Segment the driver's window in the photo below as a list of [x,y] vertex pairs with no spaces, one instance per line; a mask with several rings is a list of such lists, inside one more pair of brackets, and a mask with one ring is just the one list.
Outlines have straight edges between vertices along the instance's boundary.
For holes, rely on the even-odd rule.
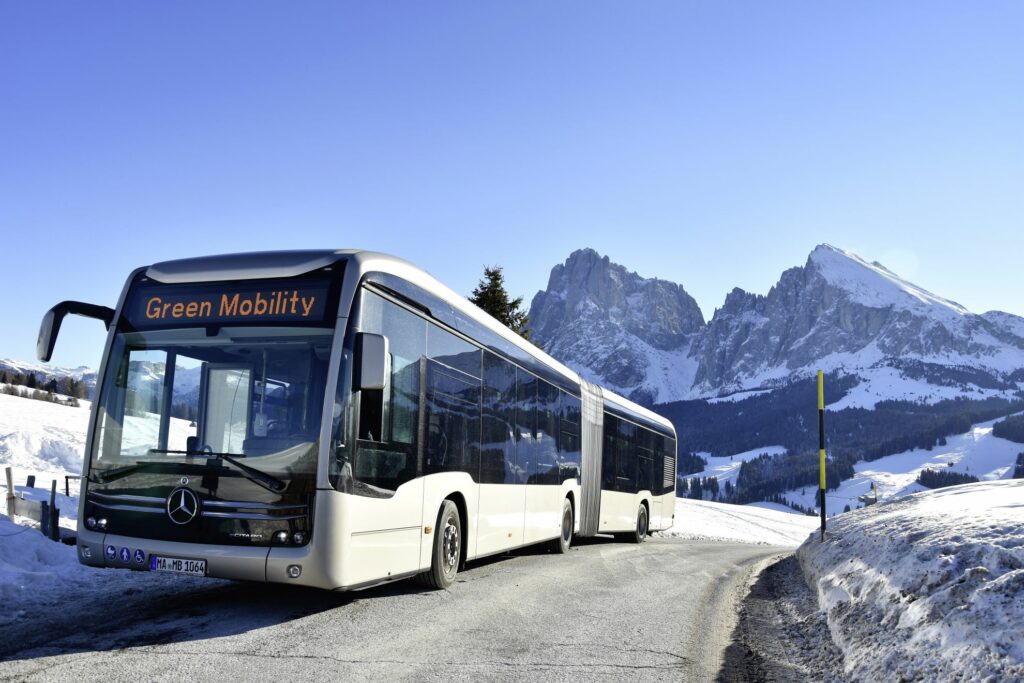
[[418,471],[418,441],[421,404],[421,361],[426,351],[426,320],[371,292],[365,292],[362,304],[361,326],[363,331],[385,335],[389,341],[391,375],[386,393],[365,391],[360,398],[360,415],[357,435],[359,443],[354,470],[355,480],[379,489],[393,491],[401,484],[414,478]]
[[206,396],[204,417],[202,421],[203,429],[203,447],[208,446],[214,453],[242,453],[243,445],[247,435],[251,402],[252,384],[251,372],[249,368],[216,366],[207,366],[205,389]]

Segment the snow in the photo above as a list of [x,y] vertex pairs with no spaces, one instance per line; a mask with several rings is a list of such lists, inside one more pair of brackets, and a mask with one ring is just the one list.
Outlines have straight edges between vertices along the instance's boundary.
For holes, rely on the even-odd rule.
[[901,278],[878,263],[869,263],[852,252],[826,244],[818,247],[811,254],[809,260],[817,265],[821,274],[829,283],[850,293],[854,301],[873,308],[891,307],[929,314],[948,321],[967,315],[969,311],[959,304],[933,294]]
[[742,391],[718,397],[707,399],[707,404],[732,403],[744,400],[750,398],[769,393],[772,391],[768,389],[758,390]]
[[89,415],[90,401],[80,400],[80,408],[8,395],[0,393],[0,465],[10,465],[17,471],[42,475],[54,475],[62,478],[66,474],[80,475]]
[[696,540],[711,540],[797,547],[819,524],[817,518],[756,506],[745,506],[677,498],[675,508],[675,524],[668,530],[656,533],[660,536]]
[[[888,456],[872,461],[860,461],[854,465],[855,476],[842,482],[837,490],[826,493],[826,509],[832,514],[838,513],[848,504],[853,510],[860,506],[859,497],[872,495],[871,484],[875,483],[879,500],[911,494],[926,489],[914,481],[922,469],[937,469],[970,474],[982,480],[1006,479],[1012,476],[1017,453],[1024,452],[1024,445],[994,436],[992,426],[1003,418],[974,425],[966,434],[948,437],[946,446],[936,446],[932,450],[916,449]],[[802,489],[788,491],[784,495],[788,501],[812,508],[816,508],[816,487],[808,486]]]
[[[47,540],[36,528],[13,523],[5,516],[0,516],[0,596],[5,608],[0,614],[0,626],[16,622],[31,612],[33,621],[45,624],[47,616],[64,615],[76,605],[82,606],[82,596],[89,595],[88,605],[106,604],[112,597],[137,590],[163,594],[173,591],[185,592],[203,586],[209,586],[210,579],[165,574],[90,567],[79,563],[75,547]],[[91,612],[82,618],[93,618]]]
[[1015,392],[981,388],[972,385],[961,387],[931,384],[923,380],[908,378],[895,368],[884,366],[855,371],[862,381],[836,403],[827,406],[827,410],[836,411],[848,408],[857,408],[874,409],[879,401],[895,399],[933,404],[940,401],[958,398],[968,398],[974,400],[983,400],[989,398],[1016,399]]
[[834,642],[843,652],[846,677],[855,680],[1024,680],[1024,640],[1020,635],[1024,620],[1024,480],[982,482],[921,493],[843,515],[831,522],[824,544],[812,535],[797,551],[807,582],[816,590],[820,606],[825,613]]
[[37,529],[13,523],[5,516],[0,518],[0,599],[10,608],[0,612],[0,625],[11,621],[38,599],[56,598],[58,594],[67,595],[77,591],[88,592],[95,572],[79,564],[73,547],[47,540]]
[[787,448],[780,446],[768,446],[724,456],[716,457],[706,452],[698,452],[697,455],[707,460],[708,466],[701,472],[694,474],[680,476],[684,478],[699,478],[716,477],[720,488],[724,486],[727,481],[735,485],[742,463],[755,458],[763,454],[776,455],[785,453]]
[[1024,339],[1024,318],[1008,313],[1000,311],[990,311],[983,314],[982,317],[1003,330],[1012,334],[1020,338]]

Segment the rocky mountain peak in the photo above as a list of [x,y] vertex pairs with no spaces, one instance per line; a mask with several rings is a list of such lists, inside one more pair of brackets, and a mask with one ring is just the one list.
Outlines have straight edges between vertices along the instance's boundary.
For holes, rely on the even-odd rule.
[[[864,388],[864,404],[889,395],[930,400],[979,391],[1016,392],[1016,376],[1024,377],[1024,318],[996,312],[976,316],[955,302],[918,287],[882,265],[835,246],[822,243],[811,252],[805,264],[785,270],[776,284],[764,296],[734,288],[707,324],[695,302],[680,285],[655,278],[644,278],[591,249],[577,250],[552,270],[547,289],[536,294],[529,312],[536,342],[585,376],[638,400],[650,403],[771,388],[813,373],[818,368],[856,374],[868,384],[877,380],[878,391]],[[960,378],[972,377],[967,387]]]
[[[652,365],[663,365],[662,354],[679,352],[704,325],[703,315],[695,300],[678,284],[655,278],[645,278],[591,249],[573,251],[566,260],[552,269],[546,290],[537,293],[532,302],[529,315],[532,338],[554,356],[563,360],[589,378],[606,384],[624,393],[654,401],[661,395],[663,387],[644,386]],[[680,391],[688,379],[680,378],[674,391]]]

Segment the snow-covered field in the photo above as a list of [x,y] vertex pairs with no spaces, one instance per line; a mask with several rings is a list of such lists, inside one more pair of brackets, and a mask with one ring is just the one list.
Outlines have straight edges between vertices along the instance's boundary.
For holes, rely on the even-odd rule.
[[0,464],[12,466],[16,471],[52,477],[81,473],[90,402],[82,399],[78,408],[8,395],[0,393]]
[[[966,473],[984,481],[1011,478],[1017,453],[1024,452],[1024,446],[992,435],[993,426],[999,419],[974,425],[966,434],[948,437],[946,446],[936,446],[932,450],[916,449],[892,455],[870,462],[860,461],[854,467],[856,476],[842,482],[838,489],[827,493],[827,510],[832,514],[841,512],[846,504],[855,510],[860,504],[857,498],[871,494],[872,481],[876,485],[879,501],[927,490],[915,482],[920,470],[928,469]],[[784,493],[788,501],[812,508],[816,507],[816,488],[809,486]]]
[[905,376],[899,369],[883,366],[860,369],[856,371],[861,381],[849,391],[843,398],[827,407],[827,411],[837,411],[847,408],[864,408],[870,410],[874,409],[878,402],[895,398],[932,404],[945,400],[960,398],[979,400],[990,398],[1000,398],[1011,400],[1016,398],[1016,390],[986,389],[974,386],[949,386],[933,384],[926,381]]
[[812,535],[797,552],[808,582],[817,590],[820,605],[826,613],[833,639],[844,654],[845,673],[853,680],[1002,681],[1024,680],[1024,535],[1024,480],[982,482],[917,494],[840,516],[831,522],[825,544]]
[[675,522],[673,528],[655,535],[696,540],[714,540],[796,547],[806,539],[809,533],[818,528],[819,522],[817,518],[796,514],[790,510],[771,509],[760,504],[756,506],[745,506],[677,498],[675,509]]
[[[64,497],[65,475],[80,476],[90,403],[82,399],[78,408],[48,402],[0,394],[0,468],[11,466],[16,494],[30,500],[48,500],[51,482],[56,480],[58,493],[55,503],[60,512],[61,527],[76,528],[78,500],[77,496],[78,480],[69,481],[72,496]],[[6,495],[6,481],[0,472],[0,495]],[[35,488],[27,488],[26,483],[29,475],[36,476]]]

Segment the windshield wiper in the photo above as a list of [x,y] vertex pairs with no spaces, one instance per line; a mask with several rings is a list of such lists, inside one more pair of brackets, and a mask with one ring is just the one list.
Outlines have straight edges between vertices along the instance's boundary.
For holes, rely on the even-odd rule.
[[247,478],[274,492],[281,492],[287,487],[286,482],[258,469],[242,463],[229,454],[212,452],[212,450],[195,451],[191,450],[148,449],[150,453],[157,453],[171,455],[200,456],[227,462],[235,467]]
[[[181,472],[183,463],[145,462],[139,462],[134,464],[97,471],[90,471],[88,478],[89,482],[102,484],[122,478],[138,471],[159,471],[163,470],[171,474]],[[194,464],[190,467],[196,467]]]
[[[187,451],[156,449],[149,449],[150,453],[170,455],[198,456],[229,463],[242,473],[246,478],[273,492],[283,492],[287,486],[286,482],[269,474],[240,462],[228,454],[205,451]],[[165,470],[169,473],[180,472],[182,468],[198,468],[202,470],[208,470],[213,468],[208,461],[205,465],[190,463],[141,462],[100,472],[90,472],[88,480],[97,483],[106,483],[129,475],[136,471],[151,470]]]

